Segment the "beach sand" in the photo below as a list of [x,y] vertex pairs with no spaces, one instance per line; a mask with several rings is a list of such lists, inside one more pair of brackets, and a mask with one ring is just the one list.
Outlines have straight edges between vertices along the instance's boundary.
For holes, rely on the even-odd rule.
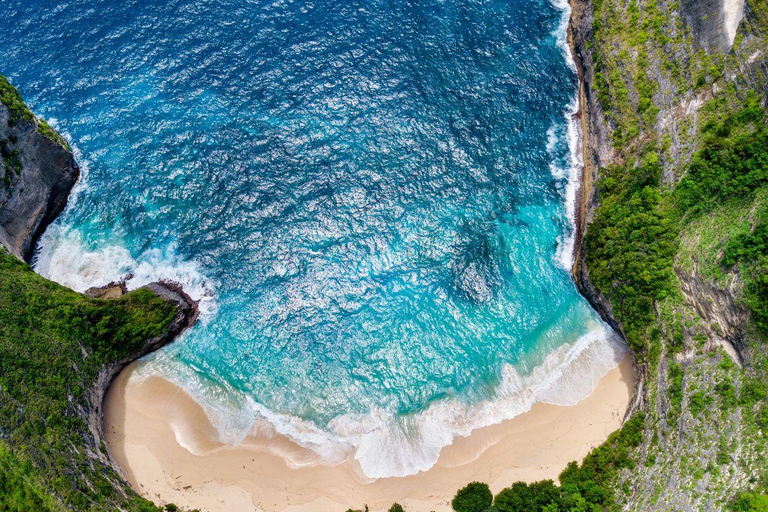
[[[371,512],[386,512],[393,502],[398,502],[410,512],[450,511],[450,500],[459,488],[472,481],[488,482],[494,494],[516,481],[534,481],[548,478],[555,479],[568,462],[581,459],[620,426],[632,393],[634,375],[629,357],[625,357],[620,366],[609,372],[590,396],[570,408],[537,402],[529,412],[496,425],[476,430],[470,436],[458,438],[443,450],[436,465],[429,470],[412,476],[365,481],[350,462],[334,466],[315,464],[292,469],[277,452],[290,453],[293,459],[310,456],[286,438],[248,438],[242,446],[232,447],[215,442],[215,431],[201,407],[180,388],[161,378],[131,379],[134,364],[123,371],[111,386],[104,403],[104,432],[111,454],[121,467],[128,482],[142,495],[159,503],[169,503],[210,512],[227,511],[283,511],[340,512],[369,505]],[[190,448],[196,455],[180,444],[177,438]]]

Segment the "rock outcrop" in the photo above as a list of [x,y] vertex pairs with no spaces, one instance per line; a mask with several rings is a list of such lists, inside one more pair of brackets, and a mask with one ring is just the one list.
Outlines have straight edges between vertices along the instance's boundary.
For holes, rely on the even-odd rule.
[[47,227],[65,208],[69,194],[79,177],[79,169],[71,152],[61,142],[40,133],[38,120],[34,118],[17,117],[7,105],[0,104],[0,192],[0,242],[14,255],[28,262],[32,259],[36,243]]
[[[169,282],[148,283],[145,287],[176,306],[176,313],[173,320],[164,333],[147,341],[138,351],[121,360],[115,361],[101,368],[95,382],[87,395],[87,410],[81,410],[80,414],[88,418],[89,435],[83,436],[90,456],[109,466],[118,474],[124,477],[121,468],[106,449],[100,449],[105,445],[103,441],[103,401],[107,391],[113,380],[127,365],[148,354],[157,350],[173,341],[188,328],[195,324],[199,314],[197,303],[188,296],[177,284]],[[127,292],[124,283],[111,283],[101,288],[92,288],[85,294],[106,300],[118,298]],[[115,488],[119,490],[124,488],[122,483],[115,483]]]

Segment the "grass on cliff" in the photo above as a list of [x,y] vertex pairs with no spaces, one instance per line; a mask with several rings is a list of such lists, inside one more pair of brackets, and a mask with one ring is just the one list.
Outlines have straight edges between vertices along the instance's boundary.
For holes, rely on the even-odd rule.
[[125,488],[116,473],[88,453],[104,447],[87,447],[87,397],[101,366],[136,353],[145,341],[164,332],[175,315],[175,306],[147,290],[137,290],[117,300],[93,300],[34,274],[28,265],[0,250],[0,440],[0,510],[114,510],[119,507],[131,510],[152,511],[161,510],[128,489],[124,496],[120,490]]
[[11,121],[15,122],[21,119],[33,122],[35,117],[24,102],[18,91],[4,76],[0,75],[0,102],[9,108]]
[[35,117],[23,100],[17,89],[2,75],[0,75],[0,103],[8,107],[10,115],[9,120],[9,125],[14,124],[20,120],[36,123],[38,132],[42,135],[52,140],[58,144],[69,150],[70,148],[65,139],[59,134],[43,119]]
[[[586,236],[587,263],[592,281],[610,300],[617,318],[621,322],[628,341],[639,360],[645,361],[659,350],[653,346],[658,333],[655,326],[657,304],[676,295],[676,282],[673,270],[675,259],[685,258],[691,266],[690,244],[681,250],[680,241],[699,235],[689,233],[681,238],[689,225],[709,225],[707,219],[721,210],[725,204],[752,205],[768,182],[768,131],[765,127],[765,114],[752,95],[744,108],[731,115],[710,122],[703,129],[703,143],[692,159],[685,175],[674,188],[662,186],[658,158],[653,148],[646,150],[637,163],[602,169],[598,187],[600,202]],[[768,329],[768,208],[762,207],[751,213],[749,222],[741,227],[715,226],[709,251],[714,254],[715,263],[724,273],[738,264],[745,286],[745,302],[751,308],[753,320],[760,328]]]

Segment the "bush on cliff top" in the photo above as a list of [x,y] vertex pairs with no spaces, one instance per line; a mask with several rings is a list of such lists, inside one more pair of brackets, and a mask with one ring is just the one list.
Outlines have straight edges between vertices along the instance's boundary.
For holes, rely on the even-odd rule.
[[581,464],[572,461],[559,476],[561,485],[556,485],[551,479],[532,483],[517,482],[500,492],[495,498],[491,507],[492,494],[487,485],[477,482],[473,482],[458,492],[452,502],[453,509],[457,512],[484,512],[488,511],[509,512],[582,512],[619,510],[615,496],[615,488],[621,470],[634,468],[635,462],[631,453],[643,441],[643,430],[645,423],[645,415],[641,412],[636,414],[618,431],[610,435],[606,442],[589,453]]
[[16,121],[20,119],[24,119],[30,121],[34,121],[34,116],[22,99],[18,91],[4,76],[0,75],[0,102],[9,108],[11,121]]

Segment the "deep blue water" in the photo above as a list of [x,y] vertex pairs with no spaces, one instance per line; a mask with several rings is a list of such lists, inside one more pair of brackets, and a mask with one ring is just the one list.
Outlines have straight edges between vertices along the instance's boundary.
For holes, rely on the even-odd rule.
[[[159,278],[178,279],[204,305],[204,321],[141,368],[145,374],[162,374],[191,390],[210,409],[225,440],[237,443],[254,423],[264,421],[330,460],[353,454],[369,476],[409,473],[429,466],[454,434],[519,413],[537,398],[567,402],[580,398],[606,369],[606,332],[572,283],[567,269],[570,229],[566,191],[572,163],[567,119],[578,82],[563,50],[563,11],[546,0],[338,1],[222,0],[216,2],[115,0],[57,2],[0,0],[0,71],[11,79],[36,113],[52,120],[74,145],[85,174],[69,207],[44,238],[36,270],[79,290],[132,274],[131,287]],[[578,375],[567,365],[582,348],[601,364],[582,364]],[[559,388],[544,377],[562,373],[571,380]]]

